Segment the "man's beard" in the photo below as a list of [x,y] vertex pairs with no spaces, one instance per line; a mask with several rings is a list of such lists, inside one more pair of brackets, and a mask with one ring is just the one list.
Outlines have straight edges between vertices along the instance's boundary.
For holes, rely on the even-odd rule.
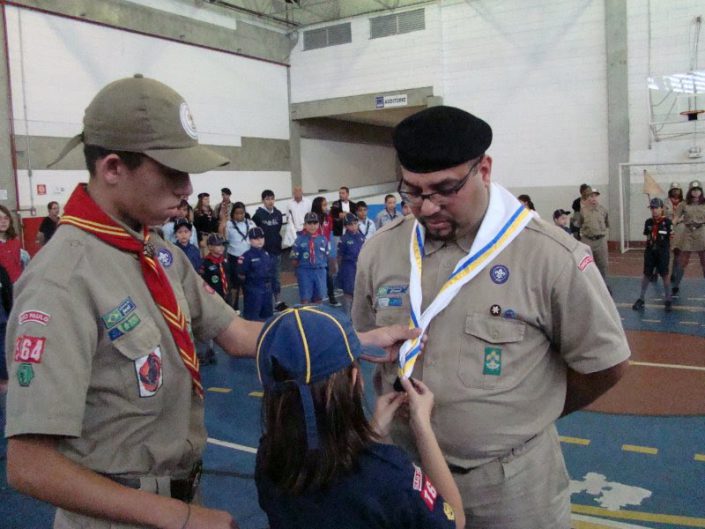
[[458,226],[457,222],[451,218],[444,218],[443,220],[449,223],[451,228],[447,233],[442,234],[432,230],[427,226],[427,219],[423,218],[418,218],[419,223],[423,225],[425,229],[426,238],[433,240],[444,241],[453,241],[457,239]]

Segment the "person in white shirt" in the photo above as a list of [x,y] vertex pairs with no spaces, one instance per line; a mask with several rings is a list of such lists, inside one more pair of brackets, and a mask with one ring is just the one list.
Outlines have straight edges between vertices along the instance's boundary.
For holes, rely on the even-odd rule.
[[292,191],[292,199],[288,201],[286,212],[290,223],[292,223],[297,234],[301,233],[304,228],[304,220],[305,214],[311,211],[311,200],[303,196],[303,192],[301,186],[295,186]]
[[369,240],[376,232],[376,227],[374,222],[367,217],[368,211],[368,207],[365,201],[358,201],[357,203],[358,231],[365,237],[365,241]]
[[396,199],[395,195],[389,194],[385,196],[384,204],[385,202],[385,209],[384,209],[378,213],[375,219],[375,224],[377,230],[383,227],[383,226],[397,218],[399,214],[396,208]]
[[239,297],[242,285],[237,272],[239,261],[243,254],[250,249],[248,234],[249,230],[256,225],[254,222],[246,218],[246,208],[244,203],[238,201],[233,204],[230,219],[225,216],[225,209],[220,217],[219,232],[222,236],[226,238],[228,243],[226,248],[227,256],[227,261],[228,279],[233,293],[232,298],[232,306],[238,311]]
[[[161,228],[164,239],[175,244],[177,241],[175,233],[175,226],[176,222],[182,219],[190,220],[188,216],[189,203],[185,200],[182,200],[177,211],[177,215],[162,226]],[[190,239],[190,243],[197,247],[198,247],[198,240],[196,230],[192,230]]]

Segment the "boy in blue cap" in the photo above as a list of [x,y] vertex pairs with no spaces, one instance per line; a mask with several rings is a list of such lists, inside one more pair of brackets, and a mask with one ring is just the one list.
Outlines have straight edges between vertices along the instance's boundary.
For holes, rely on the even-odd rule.
[[[264,388],[263,411],[263,436],[260,441],[255,474],[259,503],[267,515],[271,529],[316,528],[377,529],[392,527],[417,528],[463,528],[465,523],[461,498],[431,427],[430,417],[433,406],[433,395],[422,382],[403,380],[404,392],[393,392],[379,396],[372,421],[368,421],[363,407],[364,393],[362,375],[358,361],[371,352],[361,346],[348,318],[328,307],[309,306],[286,310],[265,323],[257,342],[257,363],[259,376]],[[401,449],[389,443],[389,431],[392,418],[401,406],[408,407],[409,422],[415,436],[422,468],[413,464]]]
[[359,230],[358,218],[353,213],[347,213],[344,217],[344,226],[345,230],[338,244],[338,250],[337,254],[339,270],[337,278],[339,286],[344,291],[343,306],[345,313],[349,316],[352,305],[358,256],[362,247],[365,242],[365,237]]
[[633,310],[643,311],[645,304],[644,300],[647,287],[653,276],[657,273],[662,277],[665,291],[665,311],[669,313],[672,309],[672,301],[671,282],[669,274],[670,240],[672,229],[672,221],[664,215],[664,204],[660,198],[654,198],[649,202],[652,216],[645,221],[644,232],[646,238],[646,247],[644,253],[644,265],[640,296],[633,305]]
[[276,263],[275,257],[264,249],[265,241],[265,234],[262,228],[254,227],[247,232],[251,248],[243,254],[239,261],[238,272],[240,279],[244,286],[244,300],[243,317],[248,320],[263,321],[273,315],[273,286]]
[[316,235],[319,225],[318,214],[310,212],[305,215],[304,222],[304,233],[298,235],[292,247],[290,257],[295,268],[299,289],[300,300],[302,304],[313,302],[318,304],[322,300],[323,294],[326,290],[326,269],[328,258],[328,243],[324,235]]
[[197,272],[200,268],[202,261],[201,254],[199,248],[191,242],[193,231],[193,225],[185,218],[175,220],[174,227],[175,243],[187,256],[192,265]]

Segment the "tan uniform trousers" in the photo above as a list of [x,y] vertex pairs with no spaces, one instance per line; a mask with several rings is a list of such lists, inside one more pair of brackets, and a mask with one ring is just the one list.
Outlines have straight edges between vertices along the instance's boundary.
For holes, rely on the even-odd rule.
[[607,237],[603,236],[598,239],[591,239],[583,235],[580,241],[586,244],[591,248],[594,260],[597,267],[604,280],[607,281],[608,265],[608,246]]
[[506,456],[495,459],[464,474],[454,472],[453,476],[460,490],[466,515],[468,528],[479,529],[570,529],[570,504],[569,479],[555,426],[552,426]]

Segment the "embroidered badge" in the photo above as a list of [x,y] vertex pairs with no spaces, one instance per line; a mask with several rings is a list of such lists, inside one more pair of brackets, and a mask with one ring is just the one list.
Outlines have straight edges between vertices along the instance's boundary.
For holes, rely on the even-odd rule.
[[28,310],[19,314],[18,319],[18,324],[22,325],[26,323],[35,323],[46,326],[51,319],[50,315],[41,311],[35,310]]
[[502,310],[500,306],[496,304],[493,304],[490,308],[490,314],[493,316],[497,317],[501,315]]
[[125,320],[121,322],[115,327],[109,330],[108,333],[109,338],[113,341],[136,328],[141,322],[141,320],[137,313],[131,313]]
[[135,360],[134,362],[138,383],[140,397],[150,397],[156,394],[162,385],[163,381],[162,362],[162,354],[159,346],[155,350],[148,354]]
[[493,347],[486,347],[484,355],[483,372],[484,375],[488,375],[499,376],[501,373],[501,348]]
[[451,505],[448,503],[444,501],[443,505],[444,513],[446,516],[448,520],[453,521],[455,520],[455,514],[453,509]]
[[420,468],[414,464],[414,471],[413,482],[412,487],[413,485],[413,490],[421,491],[423,482],[423,476],[422,472]]
[[157,253],[157,258],[161,265],[165,268],[169,268],[173,263],[173,256],[171,252],[165,248],[160,248]]
[[45,347],[46,338],[32,336],[22,335],[18,337],[17,336],[14,353],[14,361],[27,363],[41,363],[42,357]]
[[427,477],[424,480],[424,486],[421,492],[421,496],[430,511],[434,511],[435,503],[437,496],[437,492]]
[[181,123],[184,130],[192,139],[197,140],[198,136],[196,126],[189,108],[186,102],[182,102],[180,106],[179,114]]
[[207,293],[211,294],[212,295],[216,293],[214,289],[208,285],[204,280],[203,282],[203,286]]
[[220,279],[218,276],[213,276],[211,277],[211,281],[214,285],[215,284],[219,283]]
[[578,265],[578,267],[580,271],[584,271],[585,269],[589,264],[594,262],[594,260],[592,256],[591,255],[587,255],[582,259]]
[[504,265],[494,265],[490,270],[490,276],[492,280],[495,284],[503,284],[509,279],[510,273],[508,268]]
[[377,296],[383,296],[391,294],[403,294],[407,292],[409,288],[409,285],[394,285],[392,286],[387,286],[379,287],[377,291]]
[[403,301],[401,297],[393,296],[389,296],[391,297],[386,297],[378,298],[378,307],[399,307],[403,306]]
[[133,301],[128,297],[120,303],[120,305],[101,317],[107,329],[111,329],[126,318],[136,307]]
[[503,317],[506,319],[516,319],[516,312],[512,309],[506,309],[504,312]]
[[18,382],[21,387],[26,387],[30,385],[34,377],[34,371],[32,365],[28,363],[24,363],[18,366],[17,372],[17,376]]

